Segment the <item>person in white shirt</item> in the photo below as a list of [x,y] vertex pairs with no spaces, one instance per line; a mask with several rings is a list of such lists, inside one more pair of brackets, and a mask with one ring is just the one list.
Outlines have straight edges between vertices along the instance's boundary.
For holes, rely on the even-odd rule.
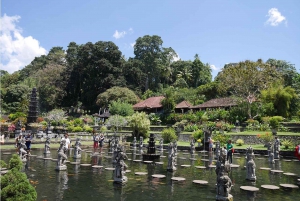
[[62,139],[66,140],[65,146],[68,150],[70,147],[71,141],[70,140],[67,133],[63,136],[65,137],[60,140],[64,140]]

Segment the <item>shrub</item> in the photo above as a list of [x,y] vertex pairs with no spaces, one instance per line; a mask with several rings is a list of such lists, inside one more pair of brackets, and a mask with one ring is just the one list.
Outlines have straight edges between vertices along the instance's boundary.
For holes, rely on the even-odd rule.
[[17,154],[13,154],[12,157],[9,162],[9,169],[13,169],[14,168],[19,171],[23,168],[23,164],[20,158]]
[[197,125],[195,124],[191,125],[188,125],[184,126],[184,131],[191,132],[193,132],[199,129]]
[[83,126],[84,123],[82,119],[78,118],[77,118],[75,119],[74,119],[73,123],[75,127],[79,126]]
[[92,133],[93,129],[94,128],[89,127],[91,126],[86,125],[83,127],[83,131],[87,132]]
[[73,127],[72,132],[82,132],[83,130],[83,128],[79,126],[75,126],[77,127]]
[[273,135],[269,133],[264,133],[266,134],[259,134],[256,136],[260,139],[266,144],[274,140],[274,136]]
[[6,168],[7,166],[7,164],[2,160],[0,160],[0,168]]
[[245,143],[244,142],[242,139],[238,139],[236,142],[237,146],[241,146]]
[[109,104],[110,113],[113,115],[130,116],[134,113],[134,111],[131,104],[124,102],[122,102],[119,100],[115,101],[112,101],[110,105]]
[[197,130],[192,134],[194,135],[192,135],[195,140],[197,141],[198,139],[202,139],[203,138],[203,134],[204,134],[202,130]]
[[285,148],[293,147],[294,145],[292,141],[288,140],[284,139],[286,140],[282,140],[281,143]]
[[283,122],[283,117],[279,116],[274,116],[270,118],[269,119],[269,124],[271,128],[276,129],[279,127],[279,124],[282,120]]
[[177,135],[176,137],[175,130],[172,128],[166,128],[162,130],[162,137],[165,143],[167,143],[171,142],[175,140],[177,140]]
[[143,136],[144,138],[148,138],[149,136],[150,125],[150,121],[148,118],[147,114],[144,112],[137,112],[132,115],[133,116],[128,117],[128,126],[132,127],[133,135],[134,136],[138,137],[139,136]]
[[221,146],[222,146],[227,143],[227,142],[230,138],[230,136],[220,133],[218,134],[214,134],[212,137],[212,138],[215,142],[219,141]]

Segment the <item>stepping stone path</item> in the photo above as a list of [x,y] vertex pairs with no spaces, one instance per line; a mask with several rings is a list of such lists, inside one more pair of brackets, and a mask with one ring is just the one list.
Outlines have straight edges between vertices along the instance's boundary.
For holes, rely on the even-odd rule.
[[299,162],[299,160],[297,159],[293,159],[294,162]]
[[193,180],[193,183],[205,185],[208,184],[208,181],[202,180]]
[[37,157],[37,155],[29,155],[29,157]]
[[197,160],[196,158],[190,158],[190,160],[194,161],[198,161]]
[[240,167],[240,165],[234,164],[230,164],[231,168],[236,168]]
[[105,168],[105,170],[110,170],[111,171],[115,170],[115,168],[107,167],[109,168]]
[[211,165],[207,166],[210,168],[216,168],[216,165]]
[[259,168],[262,170],[271,170],[271,168],[263,167]]
[[145,172],[135,172],[135,175],[147,175],[149,173]]
[[200,169],[206,169],[206,167],[204,166],[195,166],[195,168]]
[[171,180],[176,181],[185,181],[186,179],[182,177],[172,177]]
[[160,156],[160,158],[165,158],[167,156]]
[[265,189],[276,190],[280,189],[280,187],[273,185],[261,185],[261,187]]
[[149,164],[153,163],[153,161],[143,161],[144,163],[148,163]]
[[179,157],[179,159],[180,159],[184,160],[188,158],[183,157]]
[[298,176],[294,173],[287,172],[283,173],[284,175],[291,176]]
[[56,162],[58,159],[52,159],[50,160]]
[[282,160],[286,162],[291,162],[293,160]]
[[127,170],[124,172],[129,173],[131,172],[131,170]]
[[109,156],[105,156],[105,158],[108,158],[109,159],[113,157]]
[[181,153],[184,155],[189,155],[189,153]]
[[259,188],[258,188],[251,186],[241,186],[240,189],[247,191],[256,192],[254,191],[259,191]]
[[92,153],[92,151],[86,151],[86,153]]
[[181,165],[181,167],[191,167],[191,165]]
[[167,176],[160,174],[156,174],[152,175],[152,177],[162,179],[160,178],[165,178]]
[[256,158],[256,160],[262,160],[264,158]]
[[133,162],[142,162],[142,160],[133,160]]
[[52,158],[42,158],[45,160],[52,160]]
[[104,167],[99,165],[96,165],[92,166],[92,168],[102,168]]
[[238,159],[242,157],[234,157]]
[[85,166],[83,167],[91,166],[91,164],[80,164],[80,166]]
[[281,170],[271,170],[272,173],[283,173],[283,171]]
[[7,152],[5,152],[1,154],[5,155],[11,155],[13,153]]
[[79,163],[81,162],[70,162],[70,164],[77,165],[81,164]]
[[155,164],[163,165],[165,163],[161,162],[155,162]]
[[209,159],[201,159],[201,161],[208,162],[209,162]]
[[287,188],[291,188],[295,189],[299,188],[299,187],[293,184],[280,184],[281,187]]

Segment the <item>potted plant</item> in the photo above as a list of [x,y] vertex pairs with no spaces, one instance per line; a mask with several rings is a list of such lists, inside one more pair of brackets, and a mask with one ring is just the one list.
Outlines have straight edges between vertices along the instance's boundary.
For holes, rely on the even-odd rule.
[[279,116],[274,116],[270,118],[269,121],[269,125],[274,136],[275,134],[276,136],[278,128],[280,123],[281,122],[283,121],[283,117]]

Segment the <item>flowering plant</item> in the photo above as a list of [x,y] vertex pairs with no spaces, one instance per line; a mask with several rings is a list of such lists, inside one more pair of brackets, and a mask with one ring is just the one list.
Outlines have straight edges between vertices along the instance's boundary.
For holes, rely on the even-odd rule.
[[258,134],[257,137],[258,138],[262,140],[262,142],[263,140],[265,144],[266,143],[270,142],[274,140],[274,136],[270,133],[266,132],[268,133],[262,134]]

